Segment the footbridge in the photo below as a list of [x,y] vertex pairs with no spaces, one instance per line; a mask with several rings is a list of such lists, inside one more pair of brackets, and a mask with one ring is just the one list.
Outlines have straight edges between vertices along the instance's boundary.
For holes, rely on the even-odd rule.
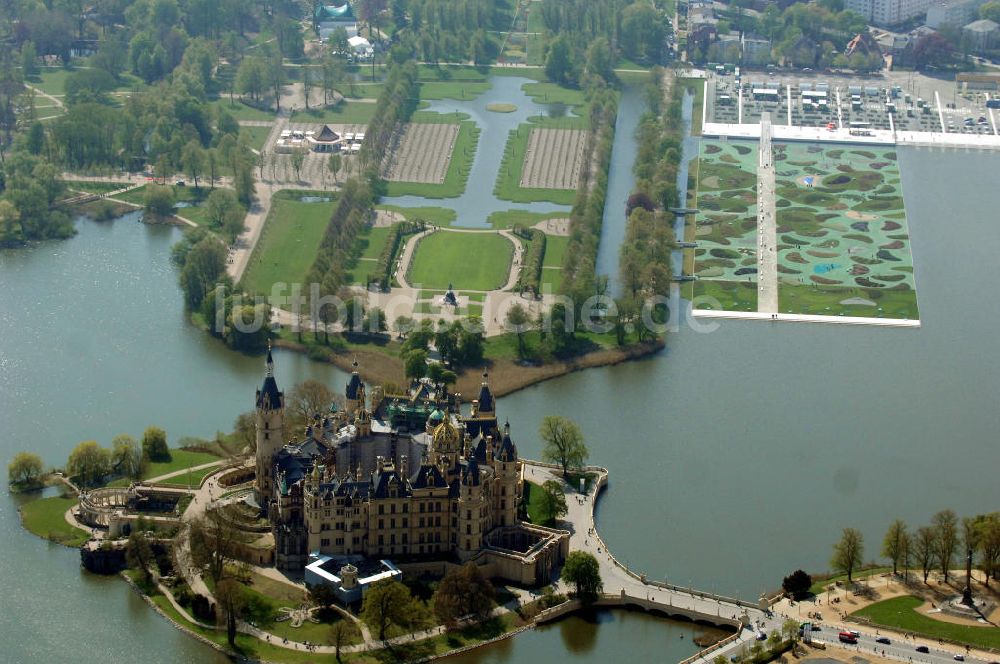
[[[760,631],[781,630],[782,620],[774,616],[769,609],[771,601],[762,596],[757,603],[650,579],[644,574],[632,570],[616,558],[609,550],[597,531],[593,515],[597,499],[607,484],[608,470],[598,467],[585,467],[585,472],[597,473],[597,479],[586,493],[567,492],[567,520],[571,531],[570,549],[588,551],[598,560],[604,592],[597,602],[599,606],[637,607],[702,624],[736,630],[733,635],[702,651],[686,662],[709,661],[721,654],[727,656],[752,643]],[[525,480],[539,484],[551,479],[562,482],[560,466],[525,460],[523,471]],[[579,605],[566,603],[539,615],[542,621],[551,620],[577,609]]]

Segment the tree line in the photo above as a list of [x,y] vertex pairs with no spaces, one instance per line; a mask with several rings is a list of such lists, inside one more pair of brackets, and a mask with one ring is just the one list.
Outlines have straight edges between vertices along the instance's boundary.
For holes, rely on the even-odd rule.
[[[1000,575],[1000,512],[959,519],[956,513],[950,509],[937,512],[929,523],[912,530],[901,518],[892,522],[886,532],[880,549],[881,555],[890,561],[894,576],[901,568],[906,576],[911,569],[920,570],[924,584],[936,568],[946,584],[956,564],[965,568],[966,556],[972,554],[974,567],[983,572],[986,587]],[[849,582],[862,563],[864,554],[864,538],[861,532],[852,528],[846,528],[835,545],[831,565],[834,570],[846,574]]]
[[604,67],[612,68],[619,55],[643,63],[659,63],[662,56],[664,41],[668,28],[667,16],[648,2],[624,0],[543,0],[541,10],[546,30],[556,35],[548,44],[550,54],[553,49],[570,52],[570,61],[581,62],[586,60],[594,63],[608,59]]
[[[497,35],[490,32],[509,30],[513,14],[512,0],[392,0],[390,11],[396,30],[393,37],[398,42],[394,48],[419,60],[431,63],[446,62],[472,62],[476,64],[489,64],[500,50]],[[357,4],[361,14],[367,14],[377,21],[378,13],[368,6],[385,0],[364,0]]]

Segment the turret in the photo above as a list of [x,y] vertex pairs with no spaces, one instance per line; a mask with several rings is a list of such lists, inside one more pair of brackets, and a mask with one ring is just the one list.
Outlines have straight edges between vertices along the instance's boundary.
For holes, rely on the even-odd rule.
[[274,498],[275,492],[272,475],[274,456],[281,448],[283,444],[284,395],[278,388],[274,375],[274,366],[270,346],[266,358],[266,374],[261,388],[257,390],[255,404],[256,450],[256,473],[255,490],[258,503],[265,512],[270,501]]
[[355,359],[353,363],[353,371],[345,390],[346,408],[348,415],[354,415],[363,404],[364,398],[364,386],[359,373],[357,360]]

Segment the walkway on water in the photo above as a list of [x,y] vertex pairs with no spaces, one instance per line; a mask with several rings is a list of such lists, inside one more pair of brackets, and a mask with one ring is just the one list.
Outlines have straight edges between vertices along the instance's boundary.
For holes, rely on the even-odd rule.
[[760,131],[758,177],[757,195],[758,199],[758,249],[757,254],[758,272],[757,276],[758,288],[758,313],[774,314],[778,313],[777,245],[776,222],[775,172],[772,148],[772,129],[770,113],[764,112],[761,119]]
[[[567,513],[559,527],[571,531],[570,551],[589,551],[598,561],[607,604],[617,596],[617,604],[635,606],[718,625],[747,626],[732,638],[704,651],[687,661],[710,660],[721,654],[725,656],[746,644],[753,642],[758,627],[768,632],[781,629],[783,621],[753,603],[648,579],[645,575],[631,570],[612,555],[597,531],[594,514],[598,497],[607,483],[608,473],[606,469],[587,466],[586,471],[593,472],[598,476],[586,493],[578,493],[574,487],[567,487]],[[563,483],[559,466],[525,460],[523,473],[525,480],[540,485],[549,479]],[[568,587],[560,581],[561,591],[569,591]]]

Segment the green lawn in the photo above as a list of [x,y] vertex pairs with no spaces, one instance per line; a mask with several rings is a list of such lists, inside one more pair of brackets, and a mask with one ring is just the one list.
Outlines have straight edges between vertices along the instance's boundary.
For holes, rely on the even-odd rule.
[[582,107],[586,102],[583,91],[578,89],[566,88],[550,82],[525,83],[522,88],[526,94],[538,103],[562,103],[568,106],[577,107]]
[[68,189],[85,192],[99,194],[105,193],[123,188],[125,185],[121,183],[105,182],[66,181],[64,183]]
[[[546,525],[550,522],[543,518],[543,509],[542,505],[543,491],[541,485],[526,481],[525,480],[523,488],[523,498],[526,503],[528,517],[532,524]],[[516,336],[510,335],[512,338],[516,348]]]
[[195,470],[188,473],[183,473],[180,475],[162,481],[163,484],[182,487],[199,487],[204,477],[218,470],[217,465],[199,470]]
[[70,525],[66,521],[64,516],[67,510],[77,502],[76,498],[57,497],[41,498],[24,503],[20,509],[23,526],[35,535],[69,547],[77,547],[89,539],[89,533]]
[[[789,313],[835,316],[839,315],[878,318],[919,320],[916,293],[911,290],[900,291],[885,289],[869,289],[847,286],[796,285],[781,283],[779,287],[779,311]],[[875,306],[860,304],[840,304],[845,300],[857,296],[875,303]]]
[[562,272],[560,267],[543,267],[541,277],[540,289],[544,293],[558,293],[562,284]]
[[[182,449],[171,449],[171,460],[167,462],[155,462],[147,464],[142,475],[141,479],[148,480],[159,476],[212,462],[221,461],[220,457],[212,454]],[[197,484],[203,476],[217,469],[213,467],[203,471],[193,471],[191,475],[193,484]],[[169,484],[186,486],[188,473],[183,473],[183,475],[165,482]],[[126,479],[120,479],[110,483],[110,486],[126,486],[130,482]]]
[[454,210],[440,207],[414,207],[410,208],[384,204],[380,204],[375,208],[402,214],[408,221],[421,220],[433,225],[446,227],[451,225],[456,219],[456,214]]
[[[463,193],[476,151],[480,130],[474,122],[470,121],[459,122],[459,130],[443,184],[403,182],[386,182],[386,192],[388,196],[414,195],[429,198],[450,198],[459,196]],[[422,115],[439,115],[426,113]]]
[[529,135],[532,128],[546,125],[533,122],[520,125],[517,129],[510,132],[494,190],[495,195],[500,199],[523,203],[538,201],[546,201],[566,205],[572,205],[576,196],[576,190],[529,188],[521,188],[520,182]]
[[[734,282],[711,280],[700,280],[693,282],[693,296],[700,299],[694,302],[695,308],[709,310],[713,309],[731,311],[757,311],[757,282]],[[712,298],[717,302],[717,307]]]
[[873,624],[919,634],[930,638],[945,639],[982,648],[1000,648],[1000,628],[989,626],[969,626],[939,621],[919,613],[915,610],[924,603],[923,599],[913,596],[902,596],[875,603],[851,614],[856,617],[869,619]]
[[692,135],[700,135],[702,128],[702,117],[703,113],[702,109],[704,101],[705,79],[681,78],[676,82],[694,90],[694,97],[692,111]]
[[41,68],[38,76],[28,80],[27,83],[37,88],[50,95],[61,96],[65,94],[65,83],[66,79],[73,70],[62,68]]
[[231,100],[226,96],[211,103],[212,106],[225,110],[237,120],[258,121],[274,121],[277,115],[271,110],[262,110],[248,105],[237,99]]
[[343,96],[349,99],[377,99],[381,94],[384,84],[379,82],[359,82],[347,83],[343,84],[338,90]]
[[422,82],[420,88],[420,99],[425,100],[453,99],[463,101],[473,100],[491,88],[491,83],[484,81],[452,80],[454,81],[434,81]]
[[376,103],[362,102],[352,102],[346,101],[333,108],[319,109],[311,109],[310,111],[298,110],[292,113],[291,122],[314,123],[322,122],[336,124],[368,124],[373,116],[377,107]]
[[426,288],[447,288],[450,283],[458,290],[492,290],[503,285],[507,278],[513,253],[513,245],[506,239],[494,233],[465,233],[437,232],[421,240],[411,264],[408,277],[410,282]]
[[521,225],[527,227],[531,227],[543,220],[558,218],[568,218],[569,212],[559,213],[545,213],[531,212],[524,210],[506,210],[492,213],[488,218],[487,221],[494,229],[511,228],[517,225]]
[[335,202],[304,203],[298,200],[299,194],[283,190],[275,195],[262,233],[241,281],[240,285],[249,292],[269,294],[274,283],[304,284],[310,267],[315,259],[318,247],[328,224]]
[[[839,582],[844,583],[847,579],[847,574],[843,574],[822,579],[818,579],[814,581],[810,588],[810,593],[817,595],[825,591],[826,586]],[[855,581],[891,571],[892,567],[881,566],[877,566],[866,569],[853,571],[852,578]]]
[[569,238],[564,236],[555,236],[549,235],[546,238],[545,251],[543,258],[543,268],[558,268],[562,266],[564,259],[566,249],[568,245]]
[[253,126],[241,126],[239,133],[240,138],[254,149],[259,150],[263,149],[267,138],[271,131],[271,127]]

